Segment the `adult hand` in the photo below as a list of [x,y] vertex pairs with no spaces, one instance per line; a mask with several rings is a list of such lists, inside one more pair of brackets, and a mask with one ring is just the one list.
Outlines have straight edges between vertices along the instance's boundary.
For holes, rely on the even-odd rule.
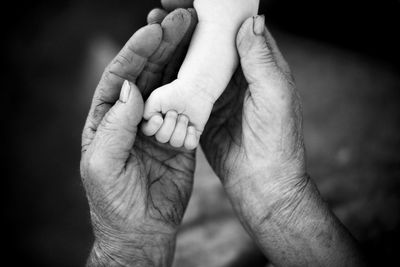
[[237,45],[241,67],[237,71],[228,87],[215,106],[201,141],[202,147],[211,165],[221,179],[239,217],[248,231],[275,266],[362,266],[360,254],[352,237],[331,212],[321,198],[316,188],[306,172],[305,155],[303,140],[301,103],[288,66],[270,33],[266,28],[263,15],[245,21],[237,36]]
[[143,102],[142,95],[146,96],[156,87],[160,86],[163,81],[168,83],[176,69],[176,60],[180,59],[194,29],[195,19],[188,10],[177,10],[168,15],[159,15],[158,20],[163,21],[161,25],[157,24],[148,25],[137,31],[106,69],[96,90],[82,137],[81,175],[87,194],[95,239],[88,265],[99,266],[169,266],[173,257],[177,227],[180,223],[191,193],[195,163],[195,156],[193,152],[172,149],[138,133],[138,126],[143,116]]
[[237,47],[240,58],[240,66],[231,81],[224,93],[216,104],[211,117],[203,134],[202,146],[210,163],[234,200],[240,202],[246,201],[253,195],[241,189],[255,187],[251,190],[268,190],[268,194],[272,200],[284,197],[291,189],[295,191],[304,186],[308,181],[305,165],[302,125],[301,102],[294,84],[289,67],[279,51],[274,40],[266,28],[263,15],[246,20],[237,34]]

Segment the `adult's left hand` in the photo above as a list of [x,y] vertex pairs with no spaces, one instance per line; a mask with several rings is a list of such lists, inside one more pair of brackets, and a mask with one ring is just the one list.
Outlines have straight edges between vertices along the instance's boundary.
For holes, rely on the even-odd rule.
[[193,152],[172,149],[138,133],[138,127],[143,115],[143,95],[147,95],[156,87],[160,86],[162,82],[169,82],[179,63],[175,62],[183,57],[184,46],[188,43],[196,21],[192,13],[186,10],[181,9],[173,12],[164,18],[166,14],[158,17],[162,24],[151,24],[137,31],[106,69],[96,90],[82,137],[81,175],[88,197],[95,239],[91,255],[88,261],[88,266],[169,266],[173,257],[177,227],[181,221],[191,193],[195,163],[195,156]]

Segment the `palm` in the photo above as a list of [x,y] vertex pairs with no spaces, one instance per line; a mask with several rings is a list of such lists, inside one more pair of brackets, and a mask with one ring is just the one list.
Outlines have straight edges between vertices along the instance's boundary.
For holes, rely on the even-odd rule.
[[[138,129],[136,139],[127,161],[120,163],[119,171],[108,174],[105,182],[87,187],[96,191],[87,195],[97,197],[90,202],[103,204],[96,207],[97,212],[103,222],[115,229],[128,233],[134,231],[147,232],[144,226],[149,228],[150,233],[154,229],[166,229],[167,233],[173,233],[181,221],[191,193],[195,163],[195,152],[174,149],[170,146],[158,143],[154,138],[144,136]],[[185,50],[190,40],[191,33],[194,29],[195,22],[188,11],[182,10],[177,10],[166,17],[163,22],[163,37],[161,41],[152,26],[145,27],[129,41],[113,61],[107,71],[112,73],[119,82],[115,83],[110,80],[106,80],[107,87],[98,89],[102,99],[111,98],[105,103],[94,105],[98,107],[111,105],[117,95],[113,93],[119,89],[115,84],[121,84],[121,78],[129,80],[133,77],[144,98],[150,94],[152,90],[172,80],[178,71],[178,67],[183,59]],[[92,119],[89,123],[86,128],[91,137],[94,133],[91,129],[98,127],[91,125]],[[141,55],[147,54],[149,58],[135,55],[137,49]],[[143,111],[136,111],[137,115]],[[140,61],[136,63],[133,58]],[[98,177],[98,172],[93,174]]]
[[245,95],[248,90],[248,85],[244,76],[241,68],[239,67],[223,94],[216,103],[205,130],[201,141],[203,149],[211,165],[219,177],[223,178],[225,173],[229,172],[232,166],[232,162],[237,160],[238,151],[242,144],[242,118],[244,102],[248,100]]
[[[83,177],[85,183],[92,183],[86,186],[91,205],[99,224],[122,233],[131,233],[150,234],[154,227],[167,235],[173,234],[180,223],[189,200],[192,189],[195,160],[195,153],[181,150],[174,150],[168,145],[160,144],[152,138],[146,137],[138,133],[134,146],[123,169],[106,175],[93,172],[84,172]],[[91,154],[90,148],[88,153],[85,152],[82,163],[85,167]],[[101,182],[91,182],[99,178]]]
[[175,149],[168,145],[160,144],[152,137],[145,137],[139,130],[128,160],[120,173],[112,174],[115,178],[107,177],[108,182],[99,184],[91,188],[98,192],[110,192],[106,194],[89,193],[99,199],[91,199],[95,203],[104,203],[96,208],[103,224],[110,226],[120,232],[127,233],[137,232],[149,235],[153,229],[164,229],[159,231],[168,235],[173,234],[180,223],[191,194],[195,164],[195,152]]
[[195,162],[195,156],[193,152],[188,152],[180,150],[175,150],[168,146],[157,143],[154,139],[139,134],[135,144],[132,156],[132,164],[140,164],[141,168],[144,172],[142,174],[147,182],[145,185],[146,196],[145,201],[149,218],[158,221],[169,224],[175,227],[179,225],[191,194]]
[[[278,76],[283,76],[286,83],[281,86],[281,92],[292,96],[291,101],[299,108],[286,110],[279,109],[279,105],[275,103],[272,97],[258,95],[256,99],[251,91],[256,88],[250,88],[241,67],[239,67],[222,96],[216,104],[208,123],[201,141],[203,149],[211,165],[223,182],[229,174],[236,173],[229,182],[236,183],[236,178],[247,177],[254,174],[254,167],[259,167],[259,158],[263,158],[263,166],[269,163],[288,169],[286,165],[291,161],[295,169],[303,170],[302,159],[304,155],[302,132],[301,108],[299,104],[299,96],[293,93],[293,81],[289,71],[285,71],[282,67],[276,70]],[[284,125],[281,124],[281,120],[273,115],[278,113],[288,121]],[[265,84],[264,91],[269,92],[268,87],[273,85]],[[276,101],[285,101],[281,99]]]
[[[144,202],[146,206],[149,221],[158,222],[172,226],[174,230],[180,223],[192,192],[193,178],[195,166],[195,152],[181,149],[174,149],[170,145],[157,142],[154,137],[148,137],[138,133],[132,152],[131,161],[133,165],[138,164],[143,171],[140,175],[147,181],[143,189],[146,192]],[[157,88],[169,83],[174,80],[184,57],[196,24],[196,20],[195,15],[183,10],[177,10],[166,17],[163,22],[164,32],[163,38],[170,41],[163,42],[151,60],[153,66],[157,64],[161,68],[146,72],[141,76],[148,76],[143,79],[138,79],[147,82],[138,84],[145,98],[149,96],[151,92]]]

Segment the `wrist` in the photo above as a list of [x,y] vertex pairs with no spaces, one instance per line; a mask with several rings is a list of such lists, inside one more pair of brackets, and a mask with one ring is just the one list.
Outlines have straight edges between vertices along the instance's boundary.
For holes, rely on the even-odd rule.
[[305,176],[298,180],[298,186],[290,186],[286,189],[281,188],[268,198],[258,199],[258,203],[262,202],[267,199],[266,204],[247,213],[242,219],[246,228],[273,264],[285,266],[308,266],[312,265],[335,266],[363,266],[362,255],[358,248],[355,240],[330,210],[320,195],[317,188],[309,176]]
[[308,174],[301,168],[297,168],[291,169],[287,168],[283,171],[274,171],[274,168],[269,167],[267,168],[260,168],[256,171],[250,172],[252,173],[239,178],[241,182],[235,181],[226,181],[225,187],[235,208],[244,222],[256,230],[256,229],[264,227],[268,220],[276,217],[283,221],[290,221],[296,209],[308,198],[318,194],[318,192]]
[[[288,229],[301,227],[304,221],[304,217],[302,217],[302,209],[313,209],[306,203],[316,204],[311,202],[319,197],[315,186],[308,175],[303,176],[287,178],[283,181],[276,182],[254,183],[248,187],[243,185],[247,189],[240,193],[235,195],[235,200],[232,200],[233,205],[242,223],[249,233],[262,248],[274,242],[264,242],[263,236],[271,236],[271,238],[275,238],[283,228]],[[318,205],[323,203],[319,200]]]
[[95,238],[91,253],[86,266],[149,266],[153,267],[164,266],[170,266],[174,255],[176,234],[175,233],[159,231],[154,229],[154,227],[149,227],[152,229],[145,229],[145,225],[139,228],[130,229],[129,232],[114,229],[106,225],[99,223],[96,215],[92,214],[93,224],[93,230]]
[[166,244],[162,245],[161,244],[149,246],[135,240],[127,241],[129,240],[120,240],[111,242],[107,240],[101,240],[95,239],[93,247],[86,266],[147,266],[154,267],[163,266],[170,266],[173,258],[174,246],[173,242],[167,245]]

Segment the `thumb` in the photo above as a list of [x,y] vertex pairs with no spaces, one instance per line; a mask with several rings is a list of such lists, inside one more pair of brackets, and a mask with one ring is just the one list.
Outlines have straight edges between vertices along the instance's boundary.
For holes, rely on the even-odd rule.
[[119,99],[104,117],[97,131],[91,147],[89,148],[90,154],[89,159],[90,169],[101,176],[106,178],[112,174],[120,172],[125,166],[125,164],[128,159],[136,137],[138,126],[142,119],[144,105],[142,97],[138,88],[132,83],[125,81],[121,90]]
[[286,62],[283,58],[273,38],[265,26],[265,16],[256,16],[248,19],[242,24],[237,36],[237,47],[243,72],[248,83],[249,83],[250,89],[257,90],[282,79],[282,74],[290,72],[290,71]]

